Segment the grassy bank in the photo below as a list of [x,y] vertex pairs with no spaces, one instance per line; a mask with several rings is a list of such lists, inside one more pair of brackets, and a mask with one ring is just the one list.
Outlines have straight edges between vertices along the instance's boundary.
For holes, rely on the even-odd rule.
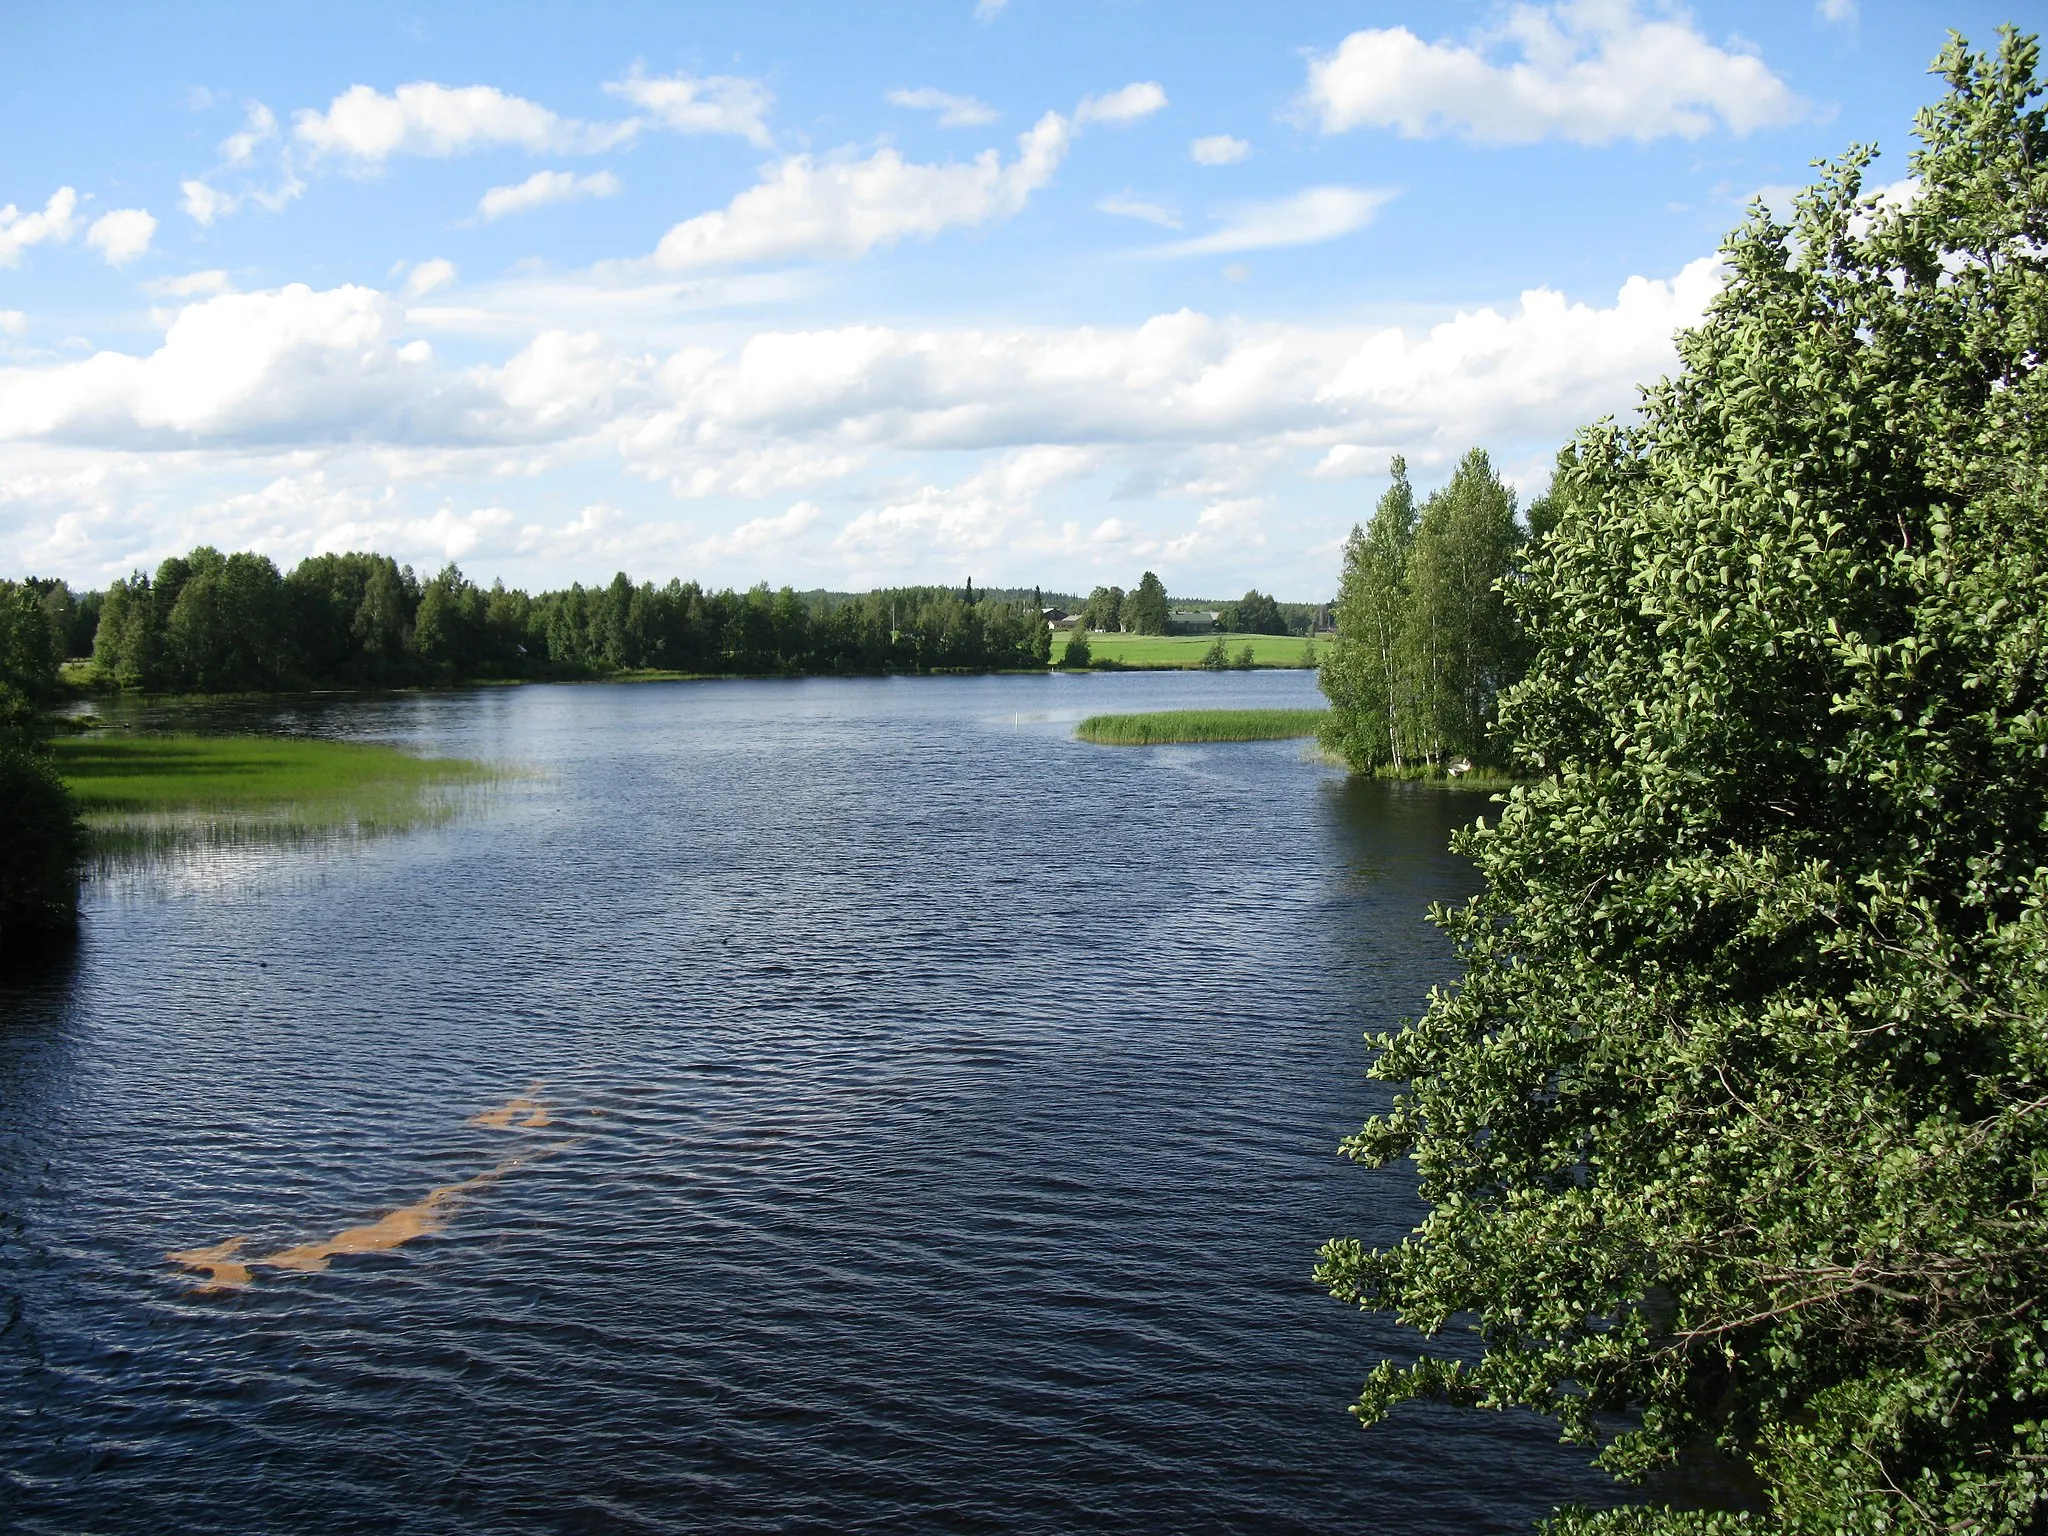
[[1278,740],[1313,736],[1328,713],[1320,709],[1209,709],[1099,715],[1084,719],[1076,729],[1078,739],[1112,745],[1141,745]]
[[192,847],[292,843],[378,835],[445,819],[459,810],[463,794],[497,777],[491,768],[462,760],[421,758],[392,745],[251,736],[158,735],[101,729],[54,741],[56,763],[88,827],[94,851],[100,859],[166,853]]
[[[1089,632],[1088,639],[1093,661],[1137,668],[1197,668],[1217,637],[1213,635],[1157,636]],[[1310,642],[1299,636],[1229,634],[1222,636],[1233,663],[1246,644],[1252,647],[1254,667],[1299,668],[1307,665],[1306,653]],[[1063,651],[1069,637],[1057,634],[1053,642],[1053,655],[1056,661]],[[1329,642],[1318,639],[1313,642],[1318,660]]]

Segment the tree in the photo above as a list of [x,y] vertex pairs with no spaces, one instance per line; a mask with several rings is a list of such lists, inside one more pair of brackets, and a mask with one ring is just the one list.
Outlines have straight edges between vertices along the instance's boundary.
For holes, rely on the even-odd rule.
[[1336,634],[1317,679],[1332,708],[1321,734],[1322,745],[1342,757],[1354,772],[1369,772],[1382,766],[1403,769],[1416,736],[1411,703],[1407,569],[1415,534],[1416,506],[1404,459],[1396,455],[1391,464],[1392,483],[1382,496],[1366,530],[1355,527],[1347,540],[1335,616]]
[[1251,588],[1238,602],[1226,606],[1221,625],[1226,631],[1255,634],[1282,635],[1288,633],[1288,626],[1276,600]]
[[[1555,523],[1508,592],[1535,652],[1500,713],[1519,764],[1540,776],[1457,840],[1485,879],[1479,897],[1439,914],[1467,967],[1409,1031],[1375,1036],[1374,1075],[1408,1085],[1346,1148],[1368,1165],[1413,1158],[1429,1213],[1398,1247],[1328,1244],[1319,1273],[1336,1294],[1434,1332],[1469,1317],[1484,1351],[1374,1370],[1357,1409],[1368,1423],[1416,1395],[1549,1412],[1618,1474],[1643,1475],[1704,1444],[1749,1465],[1769,1498],[1769,1528],[1794,1532],[2037,1532],[2048,1517],[2048,1091],[2048,289],[2048,147],[2034,41],[2006,32],[1994,58],[1952,42],[1938,63],[1949,93],[1921,116],[1910,203],[1860,194],[1870,150],[1854,150],[1801,198],[1789,230],[1758,205],[1725,247],[1730,279],[1700,329],[1681,338],[1682,372],[1646,393],[1641,425],[1587,428],[1560,459]],[[1560,1529],[1645,1532],[1763,1529],[1748,1515],[1572,1514]]]
[[1421,510],[1407,564],[1407,639],[1419,685],[1418,735],[1425,755],[1438,766],[1457,756],[1487,757],[1498,694],[1516,670],[1518,639],[1501,584],[1511,569],[1519,541],[1513,492],[1500,481],[1483,449],[1474,448],[1465,455],[1449,483],[1430,496]]
[[1123,626],[1122,611],[1125,595],[1121,588],[1098,586],[1093,589],[1080,615],[1081,628],[1110,633],[1119,632]]
[[1090,667],[1092,660],[1092,653],[1088,638],[1088,632],[1085,626],[1077,626],[1072,633],[1063,651],[1059,665],[1063,669],[1080,669]]
[[1168,600],[1164,585],[1152,571],[1145,571],[1137,588],[1124,601],[1122,617],[1124,628],[1131,633],[1151,635],[1166,634],[1168,618]]

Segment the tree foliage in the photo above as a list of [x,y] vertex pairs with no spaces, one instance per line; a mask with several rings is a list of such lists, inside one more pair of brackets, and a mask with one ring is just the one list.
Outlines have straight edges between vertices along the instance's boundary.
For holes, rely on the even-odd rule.
[[1483,449],[1466,454],[1449,482],[1417,506],[1403,458],[1392,461],[1392,481],[1365,528],[1355,528],[1347,542],[1336,610],[1336,637],[1320,678],[1333,709],[1321,740],[1357,771],[1445,764],[1460,756],[1484,761],[1496,756],[1491,739],[1499,696],[1521,674],[1522,640],[1501,585],[1514,566],[1521,543],[1513,492],[1500,480]]
[[1375,1075],[1407,1086],[1346,1148],[1365,1164],[1414,1159],[1430,1214],[1398,1247],[1331,1242],[1319,1273],[1337,1294],[1435,1333],[1468,1318],[1485,1346],[1476,1363],[1433,1355],[1375,1370],[1357,1409],[1368,1423],[1417,1394],[1548,1412],[1619,1474],[1644,1475],[1709,1442],[1754,1469],[1767,1513],[1570,1515],[1573,1531],[2038,1532],[2048,1518],[2048,640],[2048,149],[2034,41],[2007,33],[1994,57],[1952,43],[1938,63],[1949,93],[1920,117],[1915,196],[1904,205],[1861,194],[1865,149],[1826,169],[1785,229],[1758,206],[1725,247],[1731,277],[1701,328],[1681,340],[1681,374],[1648,392],[1640,425],[1587,428],[1561,458],[1551,529],[1508,592],[1535,649],[1501,713],[1519,761],[1541,777],[1460,837],[1486,885],[1468,906],[1438,912],[1468,967],[1410,1031],[1375,1037]]
[[1283,635],[1290,633],[1290,627],[1276,600],[1254,588],[1247,591],[1242,598],[1225,606],[1220,617],[1220,627],[1227,632],[1252,634]]
[[1162,635],[1168,632],[1169,606],[1166,589],[1158,576],[1149,570],[1144,572],[1138,585],[1124,600],[1121,617],[1124,629],[1131,633],[1146,635]]
[[1037,606],[937,588],[888,589],[845,600],[808,600],[791,591],[706,592],[694,583],[634,584],[623,572],[602,588],[575,586],[533,597],[497,584],[482,590],[451,564],[425,583],[387,556],[361,553],[313,556],[284,576],[263,556],[200,548],[112,586],[105,595],[93,653],[99,675],[120,687],[199,692],[255,691],[297,686],[384,686],[488,677],[589,676],[642,667],[705,674],[819,673],[1034,668],[1050,665],[1051,634]]
[[44,604],[49,592],[30,585],[0,582],[0,960],[18,959],[74,925],[83,834],[66,791],[48,756],[43,712],[55,695],[64,637],[60,619]]

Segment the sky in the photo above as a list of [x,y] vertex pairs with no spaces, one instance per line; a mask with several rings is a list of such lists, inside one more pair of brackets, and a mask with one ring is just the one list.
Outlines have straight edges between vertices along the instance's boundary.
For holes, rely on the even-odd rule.
[[1425,492],[1479,445],[1527,499],[1577,425],[1630,411],[1721,282],[1715,251],[1753,196],[1783,209],[1817,158],[1876,143],[1875,186],[1904,180],[1913,114],[1939,92],[1927,68],[1952,28],[1984,48],[2013,8],[1826,0],[1681,6],[1649,0],[1310,4],[1143,0],[943,0],[878,4],[11,4],[0,5],[10,87],[0,98],[0,571],[94,587],[202,543],[264,552],[286,569],[309,554],[360,548],[538,590],[611,577],[846,589],[921,582],[1079,591],[1157,571],[1173,593],[1320,600],[1335,591],[1343,537],[1383,492],[1396,453]]

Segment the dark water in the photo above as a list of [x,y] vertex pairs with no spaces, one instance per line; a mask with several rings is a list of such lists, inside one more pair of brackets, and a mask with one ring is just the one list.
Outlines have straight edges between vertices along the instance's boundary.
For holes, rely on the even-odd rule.
[[[1198,1531],[1502,1532],[1607,1486],[1536,1420],[1418,1408],[1366,1435],[1343,1410],[1373,1362],[1416,1341],[1319,1295],[1307,1276],[1325,1235],[1397,1236],[1417,1213],[1405,1176],[1353,1170],[1332,1149],[1382,1092],[1361,1079],[1360,1029],[1414,1010],[1447,956],[1420,910],[1469,880],[1443,844],[1479,798],[1342,780],[1290,744],[1114,750],[1071,742],[1071,720],[1097,708],[1312,701],[1306,674],[538,687],[292,711],[284,726],[386,737],[538,769],[470,820],[342,852],[242,856],[94,891],[75,961],[0,998],[0,1526],[27,1532]],[[231,1258],[285,1257],[220,1291],[166,1257],[243,1238]]]

